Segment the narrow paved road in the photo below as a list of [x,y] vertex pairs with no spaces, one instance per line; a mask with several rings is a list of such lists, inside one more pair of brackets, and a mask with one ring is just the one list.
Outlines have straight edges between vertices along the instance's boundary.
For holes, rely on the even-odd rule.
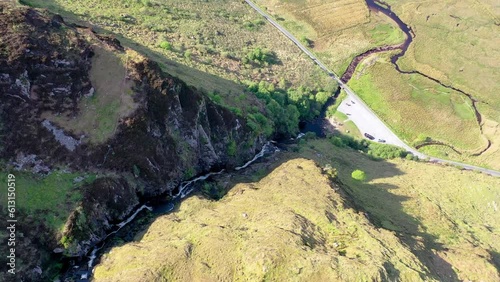
[[476,170],[493,176],[500,177],[500,171],[497,171],[458,162],[431,157],[419,152],[405,143],[395,134],[388,127],[355,93],[355,92],[342,82],[338,76],[334,72],[330,70],[310,51],[297,39],[270,16],[259,8],[256,4],[249,0],[245,0],[249,5],[293,42],[306,54],[322,69],[332,77],[347,94],[347,97],[338,108],[342,112],[348,114],[349,119],[353,121],[362,133],[368,133],[374,136],[378,139],[384,139],[387,143],[395,145],[403,148],[422,159],[428,159],[430,162],[456,165],[468,170]]

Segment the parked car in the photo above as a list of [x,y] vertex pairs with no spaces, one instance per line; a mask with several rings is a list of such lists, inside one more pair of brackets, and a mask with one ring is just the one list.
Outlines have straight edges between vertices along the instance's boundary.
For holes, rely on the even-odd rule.
[[372,140],[376,139],[375,138],[375,137],[367,133],[364,133],[364,136],[369,139]]
[[387,141],[383,139],[378,139],[378,142],[383,143],[385,143]]

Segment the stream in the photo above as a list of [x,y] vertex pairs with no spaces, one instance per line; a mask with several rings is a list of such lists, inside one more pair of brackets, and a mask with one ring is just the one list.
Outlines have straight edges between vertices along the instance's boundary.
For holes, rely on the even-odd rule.
[[[358,65],[367,57],[372,54],[394,50],[402,50],[392,57],[391,61],[399,72],[403,73],[399,68],[396,63],[399,58],[403,56],[411,43],[415,35],[409,26],[402,21],[399,17],[390,10],[390,6],[383,2],[375,0],[365,0],[370,11],[373,12],[380,12],[392,19],[405,34],[405,41],[402,43],[397,45],[383,46],[376,47],[356,56],[351,62],[340,78],[342,82],[347,84],[352,77]],[[334,104],[340,93],[340,88],[338,88],[336,92],[329,98],[323,107],[318,118],[300,124],[300,128],[302,132],[313,132],[320,137],[325,137],[325,128],[329,125],[326,119],[326,112],[329,106]]]
[[[213,176],[228,173],[224,169],[216,172],[210,172],[187,181],[181,182],[178,187],[174,195],[172,191],[168,191],[161,195],[147,201],[139,206],[124,220],[116,224],[112,230],[98,243],[91,248],[86,256],[82,258],[68,258],[64,260],[66,270],[63,274],[62,280],[70,279],[78,281],[89,281],[92,275],[96,260],[102,255],[102,251],[113,239],[120,230],[134,220],[144,215],[143,211],[147,210],[153,213],[155,217],[167,214],[172,211],[177,204],[192,193],[195,188],[193,184],[200,181],[203,181]],[[234,171],[239,171],[248,167],[264,156],[273,154],[281,150],[273,144],[277,142],[269,141],[262,148],[252,159],[241,166],[234,168]],[[169,201],[157,201],[162,198],[169,198]],[[303,134],[300,134],[296,139],[302,138]],[[155,201],[154,205],[151,201]]]
[[[445,84],[439,80],[421,72],[416,70],[406,71],[401,69],[397,63],[399,59],[405,54],[415,35],[411,28],[406,24],[395,14],[391,10],[391,6],[382,1],[376,0],[365,0],[370,10],[383,13],[394,21],[406,35],[405,41],[400,46],[391,46],[394,48],[386,50],[402,49],[401,51],[391,57],[391,62],[399,73],[406,74],[417,74],[426,78],[444,87],[455,91],[467,97],[471,102],[472,106],[481,134],[483,134],[482,121],[481,113],[478,111],[477,106],[478,101],[471,94],[450,85]],[[481,154],[491,146],[491,142],[487,138],[487,146],[479,153],[475,154],[476,156]],[[364,53],[365,54],[371,51],[369,51]],[[363,57],[363,54],[359,55]],[[445,143],[440,145],[446,145]]]
[[[400,68],[397,62],[400,58],[404,56],[411,43],[416,36],[411,27],[402,21],[391,9],[391,5],[379,0],[365,0],[370,11],[382,13],[394,21],[400,29],[405,35],[405,39],[403,43],[396,45],[382,46],[374,48],[356,56],[351,62],[346,70],[340,78],[342,82],[347,84],[352,77],[358,65],[367,57],[372,54],[396,50],[401,50],[391,57],[391,62],[395,68],[399,73],[409,75],[414,74],[422,76],[446,88],[457,92],[465,96],[470,100],[480,131],[483,136],[482,119],[481,113],[478,111],[477,106],[478,101],[470,94],[450,85],[445,84],[439,80],[416,70],[407,71]],[[332,105],[338,97],[340,93],[340,88],[325,104],[322,109],[319,117],[311,121],[305,122],[301,124],[301,131],[313,131],[320,137],[325,137],[325,129],[328,123],[325,119],[328,106]],[[479,156],[491,146],[491,141],[486,138],[488,145],[478,153],[473,154],[473,156]],[[422,144],[421,147],[431,145],[436,144]],[[448,144],[440,143],[442,145],[450,147]]]

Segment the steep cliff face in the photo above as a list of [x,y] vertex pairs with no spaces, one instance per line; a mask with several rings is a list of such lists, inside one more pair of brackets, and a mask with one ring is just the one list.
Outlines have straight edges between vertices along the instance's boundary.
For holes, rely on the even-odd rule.
[[[42,264],[62,236],[68,255],[83,255],[94,242],[102,239],[114,223],[124,219],[142,199],[175,190],[180,182],[201,173],[224,167],[232,167],[249,159],[263,146],[265,138],[253,132],[246,124],[246,118],[212,102],[204,93],[161,71],[157,64],[121,46],[116,39],[96,34],[89,29],[67,25],[61,17],[31,9],[0,4],[0,158],[7,164],[3,171],[15,168],[37,174],[48,174],[55,170],[91,172],[104,176],[82,187],[83,200],[68,218],[62,235],[55,229],[45,247],[46,254],[31,258],[25,256],[23,269],[33,269]],[[109,58],[123,74],[104,73],[113,66],[102,58]],[[119,85],[116,92],[103,86]],[[107,75],[110,80],[101,80]],[[87,124],[90,119],[95,123]],[[31,243],[37,238],[30,238]]]
[[[197,174],[224,167],[233,167],[245,160],[251,158],[262,145],[264,138],[255,136],[247,127],[244,119],[213,103],[201,93],[174,78],[163,75],[156,64],[147,60],[134,64],[130,77],[135,81],[140,105],[134,115],[123,119],[116,134],[109,141],[99,145],[87,144],[76,150],[78,154],[86,151],[88,155],[80,155],[81,161],[80,166],[84,165],[105,171],[111,170],[128,177],[128,181],[121,179],[98,180],[87,188],[82,207],[73,213],[66,227],[66,235],[73,239],[68,242],[68,253],[72,255],[82,255],[96,242],[101,240],[112,226],[111,222],[122,221],[138,203],[138,197],[152,197],[170,191],[174,194],[181,181],[192,177]],[[228,149],[232,142],[236,147],[232,152]]]
[[[221,167],[232,167],[244,160],[251,158],[262,145],[264,140],[261,136],[255,136],[246,124],[245,118],[211,102],[204,94],[176,79],[163,74],[156,63],[145,60],[133,64],[130,77],[135,83],[134,91],[138,94],[140,105],[135,114],[124,119],[119,128],[118,133],[107,142],[92,149],[84,162],[88,165],[99,163],[104,168],[133,173],[146,182],[145,196],[153,196],[176,188],[182,179],[189,178],[197,174]],[[229,149],[232,143],[234,150]]]

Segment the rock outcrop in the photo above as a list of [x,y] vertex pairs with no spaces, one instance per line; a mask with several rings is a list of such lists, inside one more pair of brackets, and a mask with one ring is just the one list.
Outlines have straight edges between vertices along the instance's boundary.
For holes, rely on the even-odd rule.
[[[81,256],[95,243],[102,239],[115,223],[125,218],[142,199],[174,191],[180,182],[199,174],[224,167],[232,167],[251,159],[264,143],[266,138],[253,132],[246,124],[246,119],[213,102],[202,92],[163,72],[157,64],[139,55],[125,65],[126,76],[120,75],[117,81],[129,84],[134,106],[132,111],[115,120],[108,126],[115,128],[112,135],[100,142],[92,142],[87,138],[91,133],[84,130],[77,131],[60,120],[74,123],[85,122],[82,117],[89,100],[111,94],[97,91],[89,74],[92,70],[96,48],[104,48],[119,57],[128,52],[115,38],[96,34],[90,29],[66,24],[60,16],[54,16],[45,11],[0,4],[0,156],[8,165],[37,173],[46,173],[55,168],[96,173],[104,176],[82,188],[84,197],[78,209],[73,212],[66,223],[64,234],[53,233],[52,243],[45,246],[49,255],[63,234],[66,255]],[[35,269],[47,259],[47,255],[23,259],[27,269]],[[30,161],[19,164],[28,156]]]

